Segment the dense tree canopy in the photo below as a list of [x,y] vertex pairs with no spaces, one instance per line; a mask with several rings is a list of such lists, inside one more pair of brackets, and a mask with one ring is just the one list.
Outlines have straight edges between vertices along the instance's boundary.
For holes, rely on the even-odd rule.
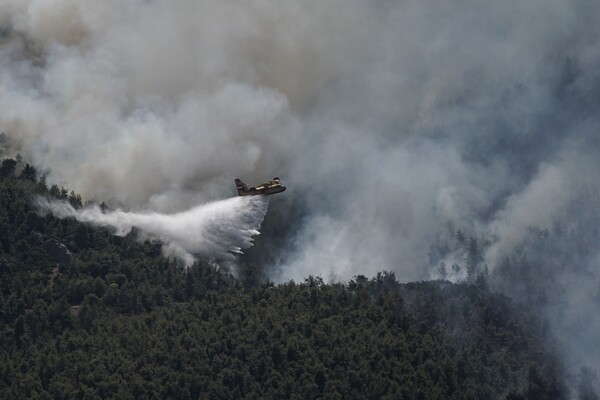
[[161,255],[161,244],[139,240],[135,232],[123,237],[114,236],[111,231],[39,213],[33,200],[40,195],[66,200],[76,207],[83,207],[81,196],[55,186],[48,188],[31,166],[4,159],[0,173],[0,398],[162,398],[195,399],[269,398],[384,399],[479,399],[502,398],[556,399],[566,396],[559,366],[545,337],[544,323],[503,296],[489,291],[483,278],[459,285],[445,281],[399,284],[392,273],[381,273],[371,279],[359,275],[346,284],[326,284],[318,277],[307,277],[305,282],[274,285],[254,277],[252,269],[244,270],[240,279],[201,261],[188,268]]

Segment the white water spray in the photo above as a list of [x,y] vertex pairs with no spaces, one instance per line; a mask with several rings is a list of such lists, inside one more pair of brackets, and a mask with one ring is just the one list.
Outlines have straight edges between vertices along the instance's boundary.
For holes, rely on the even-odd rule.
[[253,236],[259,235],[259,229],[268,208],[268,198],[264,196],[250,196],[230,198],[196,206],[188,210],[172,214],[163,214],[155,212],[130,212],[119,210],[104,212],[96,205],[75,209],[67,201],[50,201],[45,198],[39,198],[37,202],[40,208],[51,213],[60,218],[72,217],[82,222],[113,228],[116,235],[123,236],[129,233],[133,227],[140,229],[147,237],[157,239],[164,243],[165,254],[176,256],[183,259],[189,266],[197,256],[225,260],[234,258],[233,253],[239,253],[253,245]]

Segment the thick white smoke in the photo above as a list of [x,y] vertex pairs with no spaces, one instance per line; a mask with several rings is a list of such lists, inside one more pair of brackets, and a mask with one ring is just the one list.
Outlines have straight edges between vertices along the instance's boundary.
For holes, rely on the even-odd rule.
[[253,241],[252,237],[259,234],[259,228],[268,207],[268,199],[264,196],[248,196],[216,201],[198,206],[185,211],[173,214],[164,214],[153,212],[128,212],[120,210],[103,212],[97,205],[76,209],[65,201],[50,201],[40,197],[37,202],[40,208],[62,218],[73,217],[79,221],[112,228],[116,235],[123,236],[129,233],[135,226],[147,237],[160,240],[164,243],[166,253],[183,259],[189,266],[197,256],[219,260],[231,260],[234,254],[252,246]]
[[[554,277],[565,300],[564,316],[579,315],[573,304],[597,314],[600,279],[597,247],[585,244],[597,234],[589,221],[598,221],[600,153],[600,3],[596,0],[510,0],[499,2],[472,0],[305,0],[174,0],[170,1],[6,0],[0,3],[0,130],[8,135],[6,145],[48,171],[48,182],[70,187],[87,199],[110,200],[124,208],[174,213],[232,194],[232,179],[239,176],[252,184],[278,175],[289,189],[270,204],[279,219],[270,221],[273,234],[262,241],[279,241],[272,262],[264,264],[273,280],[301,279],[310,273],[340,279],[392,269],[402,281],[429,278],[437,265],[431,265],[427,254],[431,241],[449,242],[460,228],[469,236],[490,239],[485,261],[492,271],[515,251],[524,251],[544,264],[551,249],[542,251],[531,233],[561,225],[568,239],[553,242],[562,255],[554,262],[561,267]],[[572,347],[591,342],[598,330],[575,329],[586,337],[564,339]],[[600,367],[599,351],[586,346],[583,352]],[[585,259],[577,255],[578,248],[588,248]]]
[[566,143],[574,138],[586,142],[598,124],[593,112],[567,107],[580,98],[589,105],[599,78],[596,23],[589,17],[599,7],[591,1],[557,2],[538,0],[525,4],[516,0],[500,5],[467,0],[451,5],[442,2],[341,0],[323,2],[208,0],[142,1],[8,0],[0,4],[0,130],[7,134],[9,146],[49,172],[48,181],[70,187],[87,199],[110,200],[117,206],[175,212],[232,194],[231,179],[238,176],[255,183],[279,174],[305,210],[303,219],[289,224],[291,235],[273,272],[275,279],[299,278],[313,272],[346,280],[358,273],[370,275],[384,268],[394,270],[401,279],[412,280],[431,276],[426,250],[432,237],[453,235],[458,227],[473,235],[492,236],[501,242],[490,255],[490,268],[515,246],[509,245],[528,225],[517,213],[554,218],[555,199],[542,205],[519,197],[544,196],[542,185],[533,193],[533,182],[547,170],[564,177],[562,166],[574,163],[564,159]]

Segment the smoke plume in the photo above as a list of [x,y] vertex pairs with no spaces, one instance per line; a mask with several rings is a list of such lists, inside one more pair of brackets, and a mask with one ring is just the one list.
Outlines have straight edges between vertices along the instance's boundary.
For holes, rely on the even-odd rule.
[[279,175],[289,190],[274,197],[257,243],[266,273],[274,280],[302,279],[310,273],[337,280],[392,269],[401,280],[430,279],[439,266],[428,254],[432,242],[451,247],[458,230],[486,244],[483,261],[508,294],[538,293],[568,354],[600,370],[600,353],[590,345],[600,334],[598,324],[583,317],[598,315],[600,294],[599,206],[600,134],[600,3],[594,0],[475,1],[402,0],[258,1],[220,0],[128,1],[56,0],[6,0],[0,4],[0,130],[6,133],[6,152],[20,153],[48,172],[48,182],[65,185],[89,199],[108,200],[126,210],[145,209],[173,214],[233,194],[232,179],[238,176],[252,184]]

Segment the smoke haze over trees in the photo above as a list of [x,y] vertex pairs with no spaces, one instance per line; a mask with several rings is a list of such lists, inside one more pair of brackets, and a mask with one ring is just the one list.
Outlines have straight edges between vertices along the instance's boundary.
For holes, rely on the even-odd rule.
[[[107,399],[151,398],[202,399],[325,398],[329,399],[400,398],[419,399],[514,398],[557,399],[566,397],[564,377],[553,343],[545,336],[545,321],[501,294],[491,293],[483,282],[455,284],[445,281],[399,284],[393,273],[383,272],[370,279],[360,274],[347,283],[325,284],[321,278],[310,276],[300,283],[259,282],[251,270],[243,269],[240,280],[206,262],[197,262],[186,268],[178,259],[161,257],[160,243],[145,240],[136,229],[123,236],[115,235],[108,229],[78,222],[74,217],[61,218],[35,212],[36,195],[70,202],[75,207],[81,207],[81,196],[36,180],[35,168],[26,165],[21,169],[15,160],[5,160],[0,170],[0,398]],[[581,395],[593,395],[592,370],[581,375]],[[140,215],[120,215],[126,220]]]
[[273,231],[276,245],[263,250],[270,255],[263,265],[270,279],[282,281],[316,275],[345,281],[358,274],[372,275],[385,267],[403,281],[436,278],[441,264],[466,266],[465,247],[456,244],[457,230],[478,241],[482,267],[487,266],[497,287],[548,312],[573,364],[600,367],[600,355],[594,340],[600,336],[599,210],[600,130],[600,3],[594,0],[481,2],[334,0],[325,2],[263,1],[37,1],[8,0],[0,4],[0,130],[6,155],[20,154],[48,173],[47,181],[71,187],[86,199],[105,200],[135,211],[178,212],[206,202],[233,195],[233,177],[257,182],[278,174],[289,188],[273,202],[265,224],[265,248]]

